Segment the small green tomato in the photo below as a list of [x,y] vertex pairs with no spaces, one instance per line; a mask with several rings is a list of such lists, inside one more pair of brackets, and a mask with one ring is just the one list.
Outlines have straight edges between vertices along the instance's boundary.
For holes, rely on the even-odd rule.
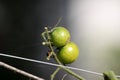
[[62,27],[57,27],[51,32],[50,37],[51,35],[51,41],[52,41],[54,46],[59,47],[61,47],[65,45],[69,42],[70,38],[70,34],[68,30],[66,28]]
[[79,55],[79,50],[76,44],[72,42],[67,43],[64,47],[61,48],[57,55],[58,59],[63,63],[65,64],[69,64],[75,61]]

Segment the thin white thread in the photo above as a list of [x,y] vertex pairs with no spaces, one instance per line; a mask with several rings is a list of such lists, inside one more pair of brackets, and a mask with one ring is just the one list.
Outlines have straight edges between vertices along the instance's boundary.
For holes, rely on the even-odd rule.
[[[6,54],[0,53],[0,56],[3,56],[17,59],[28,61],[38,63],[49,65],[57,67],[62,65],[60,65],[56,64],[42,61],[32,59],[20,57],[19,56],[15,56]],[[89,73],[101,76],[103,76],[103,74],[101,73],[96,72],[82,69],[73,67],[65,66],[64,67],[74,70],[77,70]],[[120,76],[117,75],[116,77],[120,78]]]

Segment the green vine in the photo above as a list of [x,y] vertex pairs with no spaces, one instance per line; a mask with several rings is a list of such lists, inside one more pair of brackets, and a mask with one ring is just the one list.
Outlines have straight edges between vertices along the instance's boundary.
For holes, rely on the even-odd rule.
[[51,80],[53,80],[55,76],[60,69],[62,69],[73,76],[79,79],[80,80],[85,80],[85,79],[72,71],[64,66],[59,60],[57,57],[57,56],[52,45],[52,42],[50,40],[50,33],[54,28],[52,30],[48,30],[47,26],[46,28],[45,26],[45,30],[42,34],[42,36],[45,42],[43,42],[43,45],[47,45],[49,47],[50,51],[50,52],[47,57],[47,60],[51,60],[50,59],[52,55],[54,59],[59,65],[62,65],[60,66],[55,70],[51,76]]

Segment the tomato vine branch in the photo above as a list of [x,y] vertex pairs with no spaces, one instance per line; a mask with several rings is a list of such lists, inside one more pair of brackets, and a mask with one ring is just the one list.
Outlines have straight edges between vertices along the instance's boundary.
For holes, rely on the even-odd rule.
[[[52,43],[50,40],[50,35],[48,34],[52,31],[48,31],[48,29],[49,28],[45,27],[45,32],[42,33],[42,36],[45,41],[46,42],[42,42],[45,43],[42,45],[48,45],[49,48],[51,52],[50,53],[47,58],[49,60],[51,56],[53,56],[56,62],[60,65],[62,66],[59,66],[56,70],[51,76],[51,80],[53,80],[55,76],[60,69],[62,69],[73,76],[79,79],[80,80],[86,80],[84,78],[79,75],[75,73],[69,69],[65,67],[64,66],[59,60],[57,57],[56,53],[55,53],[51,43]],[[53,27],[53,29],[54,29],[54,28]]]
[[55,76],[60,69],[60,67],[58,67],[53,73],[51,76],[51,80],[53,80]]
[[64,78],[68,75],[66,74],[65,74],[62,79],[63,80],[64,80]]

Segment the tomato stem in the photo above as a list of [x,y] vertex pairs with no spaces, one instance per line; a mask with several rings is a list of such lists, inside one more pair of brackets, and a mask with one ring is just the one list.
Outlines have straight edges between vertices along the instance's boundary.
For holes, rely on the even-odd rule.
[[64,79],[67,75],[66,73],[62,78],[62,80],[64,80]]
[[51,76],[51,80],[53,80],[55,76],[61,68],[59,66],[53,73]]
[[63,66],[61,66],[61,70],[62,69],[73,76],[79,79],[80,80],[86,80],[84,78],[70,70],[71,69],[66,68]]
[[56,54],[54,51],[52,44],[51,43],[53,42],[51,42],[49,33],[50,31],[49,32],[47,27],[45,27],[45,32],[42,33],[42,35],[43,39],[47,42],[45,43],[49,43],[47,44],[49,48],[51,51],[51,52],[50,56],[47,57],[48,61],[52,55],[53,55],[56,62],[60,65],[62,66],[59,66],[51,76],[51,80],[53,80],[55,76],[60,69],[62,69],[73,76],[79,79],[80,80],[86,80],[79,75],[75,73],[69,69],[67,68],[61,63]]
[[54,27],[58,26],[59,22],[60,23],[62,19],[62,17],[60,17],[57,22],[54,26]]

